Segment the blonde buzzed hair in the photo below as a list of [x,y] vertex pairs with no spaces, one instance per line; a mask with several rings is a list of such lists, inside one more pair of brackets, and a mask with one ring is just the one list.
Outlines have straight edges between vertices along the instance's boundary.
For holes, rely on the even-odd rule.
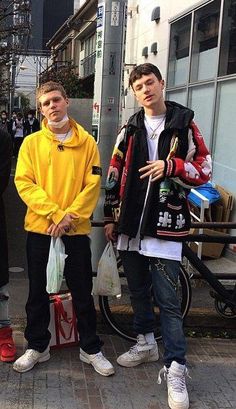
[[37,99],[39,103],[39,98],[43,95],[52,91],[58,91],[62,93],[63,98],[67,98],[66,92],[63,86],[59,83],[53,81],[49,81],[45,83],[41,84],[37,90]]

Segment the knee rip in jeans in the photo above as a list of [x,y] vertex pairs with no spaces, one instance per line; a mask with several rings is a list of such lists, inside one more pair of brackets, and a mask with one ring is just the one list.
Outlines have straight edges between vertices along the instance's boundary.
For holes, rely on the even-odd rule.
[[159,258],[155,258],[155,262],[153,264],[156,268],[156,269],[162,273],[167,280],[173,287],[175,290],[176,292],[177,290],[177,284],[170,276],[167,270],[166,271],[166,266]]

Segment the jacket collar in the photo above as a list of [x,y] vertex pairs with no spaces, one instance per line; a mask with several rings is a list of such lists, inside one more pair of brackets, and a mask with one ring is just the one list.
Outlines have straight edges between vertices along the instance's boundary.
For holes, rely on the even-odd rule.
[[[193,119],[194,113],[192,110],[177,103],[172,101],[165,101],[166,109],[167,107],[165,129],[182,129],[188,126],[191,120]],[[131,116],[128,122],[127,127],[133,127],[136,129],[140,129],[144,127],[144,119],[145,113],[143,107],[137,112]]]

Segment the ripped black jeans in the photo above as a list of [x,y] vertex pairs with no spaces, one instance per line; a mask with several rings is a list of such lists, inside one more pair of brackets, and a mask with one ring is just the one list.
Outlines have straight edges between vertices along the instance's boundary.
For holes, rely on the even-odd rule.
[[119,251],[127,279],[131,295],[131,302],[134,313],[134,329],[137,334],[145,334],[154,331],[154,318],[152,301],[151,296],[151,285],[153,285],[153,289],[155,300],[159,307],[160,311],[161,331],[164,347],[164,362],[168,367],[174,360],[181,364],[185,364],[186,342],[183,330],[183,324],[179,301],[177,297],[176,289],[178,281],[179,267],[179,262],[172,260],[154,258],[150,258],[133,251]]

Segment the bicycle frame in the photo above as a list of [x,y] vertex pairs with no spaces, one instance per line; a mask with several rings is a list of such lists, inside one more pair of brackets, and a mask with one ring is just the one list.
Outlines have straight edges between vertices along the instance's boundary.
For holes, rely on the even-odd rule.
[[[236,307],[236,284],[233,291],[227,290],[221,282],[216,277],[212,271],[203,263],[193,251],[185,242],[192,242],[196,241],[200,242],[223,243],[236,243],[236,236],[224,236],[219,234],[218,236],[210,236],[206,234],[190,234],[179,240],[183,241],[183,254],[201,275],[211,286],[224,300],[224,301],[230,305],[234,308]],[[192,222],[191,227],[200,229],[201,228],[205,228],[236,229],[236,222]],[[100,221],[92,221],[92,227],[100,227],[104,226],[104,223]]]
[[183,246],[183,256],[185,256],[189,261],[192,265],[201,275],[211,286],[226,302],[230,304],[234,307],[236,307],[236,299],[235,295],[236,293],[230,294],[229,292],[224,286],[216,277],[212,272],[198,257],[188,245],[184,243]]

